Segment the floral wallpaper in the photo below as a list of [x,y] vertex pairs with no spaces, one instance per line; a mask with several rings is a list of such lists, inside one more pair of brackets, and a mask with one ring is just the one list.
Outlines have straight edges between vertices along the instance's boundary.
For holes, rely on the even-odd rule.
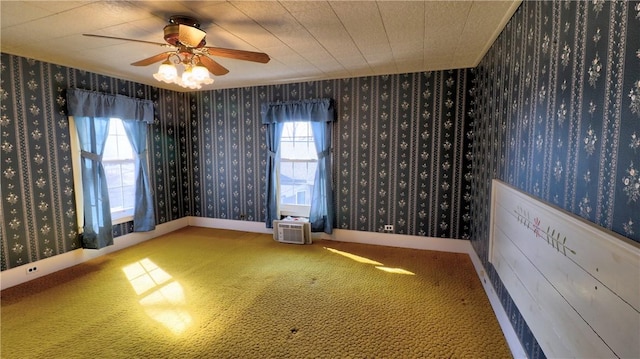
[[[1,269],[4,270],[70,251],[81,247],[78,237],[69,136],[69,127],[66,111],[66,88],[74,87],[153,100],[156,105],[156,121],[152,128],[149,148],[152,153],[151,165],[157,206],[156,211],[157,223],[162,223],[186,216],[188,193],[183,184],[187,158],[183,155],[187,150],[183,141],[188,111],[184,109],[186,95],[65,67],[1,53],[0,73],[0,165]],[[132,222],[113,226],[115,236],[132,232]]]
[[464,118],[467,106],[465,92],[470,80],[469,69],[322,81],[194,93],[190,104],[199,112],[193,115],[192,140],[193,172],[193,216],[264,221],[265,153],[265,129],[261,124],[260,107],[263,102],[327,97],[334,100],[336,119],[333,134],[333,168],[336,221],[337,228],[376,232],[381,232],[385,224],[393,224],[396,233],[453,238],[468,238],[470,213],[470,148]]
[[544,357],[543,353],[487,259],[489,240],[489,212],[491,179],[498,178],[522,190],[630,239],[640,242],[640,33],[640,3],[636,1],[525,1],[520,7],[474,72],[475,78],[470,90],[473,103],[469,118],[473,131],[471,230],[472,244],[487,268],[493,283],[530,358]]
[[199,110],[193,114],[194,122],[199,125],[192,127],[193,148],[191,152],[193,157],[192,185],[193,189],[193,202],[191,206],[194,216],[251,221],[264,221],[265,161],[266,150],[264,129],[261,124],[260,111],[261,103],[267,100],[263,93],[260,97],[260,89],[255,87],[195,93],[191,97],[191,104]]

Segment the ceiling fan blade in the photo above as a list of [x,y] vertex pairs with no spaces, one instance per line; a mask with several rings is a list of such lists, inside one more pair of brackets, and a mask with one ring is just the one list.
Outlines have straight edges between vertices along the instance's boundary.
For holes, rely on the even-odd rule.
[[178,40],[183,44],[195,48],[200,47],[204,45],[203,41],[207,33],[195,27],[190,26],[186,25],[180,24],[178,30]]
[[201,64],[207,68],[209,72],[217,76],[225,75],[230,71],[212,59],[206,56],[199,56],[199,61],[200,59]]
[[131,65],[136,66],[147,66],[160,61],[166,60],[170,55],[174,53],[175,52],[164,52],[142,60],[136,61],[138,62],[131,63]]
[[270,57],[264,53],[233,49],[224,48],[216,47],[205,47],[208,54],[215,56],[225,57],[240,60],[250,61],[262,63],[267,63],[270,61]]
[[93,37],[110,39],[126,41],[127,41],[150,44],[163,46],[164,47],[169,47],[170,45],[163,43],[141,40],[124,38],[108,36],[91,34],[83,34],[83,36]]

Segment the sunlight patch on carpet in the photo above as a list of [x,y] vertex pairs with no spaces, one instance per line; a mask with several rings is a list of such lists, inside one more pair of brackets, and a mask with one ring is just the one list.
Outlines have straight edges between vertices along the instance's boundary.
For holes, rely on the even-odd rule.
[[148,316],[160,323],[170,330],[174,334],[178,335],[184,332],[192,322],[192,318],[186,308],[187,303],[183,288],[178,282],[173,280],[173,277],[150,260],[146,258],[121,268],[137,295],[145,295],[139,301]]
[[353,254],[335,249],[326,247],[323,247],[326,249],[331,252],[338,254],[356,261],[362,263],[376,265],[383,265],[383,264],[374,260],[364,257]]
[[325,249],[333,253],[335,253],[351,259],[361,263],[374,265],[378,269],[388,273],[400,274],[409,275],[415,275],[415,273],[409,271],[401,268],[393,268],[384,266],[384,264],[374,260],[364,257],[347,252],[338,250],[333,248],[323,247]]
[[410,275],[414,275],[416,274],[412,272],[401,268],[395,268],[380,266],[376,266],[377,269],[390,273],[401,274]]

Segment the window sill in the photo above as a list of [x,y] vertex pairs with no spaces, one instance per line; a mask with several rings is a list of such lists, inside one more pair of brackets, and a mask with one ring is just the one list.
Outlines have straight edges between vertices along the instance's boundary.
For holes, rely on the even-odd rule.
[[112,218],[112,224],[115,225],[124,223],[129,222],[133,220],[133,215],[129,215],[125,216],[116,218]]
[[310,213],[310,206],[306,205],[287,205],[281,204],[279,214],[284,217],[290,216],[293,217],[309,217]]

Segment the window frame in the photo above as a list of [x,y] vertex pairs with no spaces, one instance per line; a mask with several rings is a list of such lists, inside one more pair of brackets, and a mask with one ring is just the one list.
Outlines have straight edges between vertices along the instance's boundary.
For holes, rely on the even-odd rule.
[[[133,165],[134,169],[133,173],[134,177],[131,184],[134,186],[134,199],[135,197],[135,168],[137,159],[137,155],[133,148],[124,128],[122,125],[123,134],[117,134],[126,138],[132,157],[127,159],[103,159],[102,163],[105,168],[107,164],[129,164]],[[110,211],[112,218],[112,224],[118,224],[127,222],[133,220],[133,216],[135,208],[135,203],[129,208],[119,208],[115,210],[110,206]],[[110,120],[110,126],[112,125],[112,121],[118,121],[122,124],[123,121],[119,118],[112,118]],[[122,171],[120,171],[121,176],[122,178]],[[106,187],[109,187],[108,182]],[[107,136],[110,137],[111,133]]]
[[[283,128],[283,136],[281,136],[278,151],[278,164],[276,167],[277,189],[276,193],[278,213],[277,213],[279,217],[287,216],[296,217],[302,217],[309,218],[311,209],[311,205],[297,204],[286,204],[281,202],[281,171],[283,159],[285,163],[313,163],[317,165],[318,161],[317,156],[317,152],[313,138],[313,130],[312,130],[310,121],[291,121],[283,124],[285,127],[287,124],[304,123],[308,126],[309,132],[303,136],[311,140],[303,141],[298,141],[301,143],[312,143],[314,151],[313,154],[315,158],[313,159],[287,158],[282,158],[283,146],[283,139],[288,138],[295,138],[297,136],[285,137]],[[312,184],[315,186],[315,177]]]
[[[69,115],[70,146],[73,175],[73,185],[75,194],[76,206],[76,215],[79,231],[79,233],[83,233],[84,223],[84,210],[83,189],[81,164],[81,151],[74,117]],[[112,225],[120,224],[132,221],[134,217],[135,203],[133,208],[127,209],[120,209],[115,211],[110,206]],[[114,160],[103,160],[103,165],[106,163],[133,163],[135,167],[138,154],[134,151],[129,140],[132,151],[133,158],[125,160],[118,159]],[[122,121],[121,119],[112,117],[110,121],[115,120]],[[135,173],[134,175],[134,191],[135,189]]]

